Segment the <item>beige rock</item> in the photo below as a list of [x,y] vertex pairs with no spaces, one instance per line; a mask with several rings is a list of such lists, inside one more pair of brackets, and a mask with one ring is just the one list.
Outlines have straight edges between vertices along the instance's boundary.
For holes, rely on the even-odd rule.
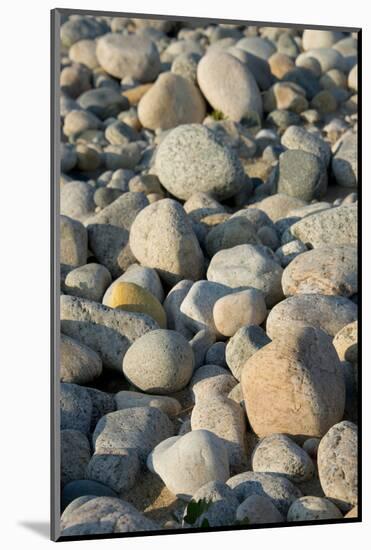
[[90,69],[94,69],[99,66],[95,51],[96,49],[96,44],[94,40],[87,39],[83,39],[78,41],[73,44],[69,50],[69,56],[71,60],[77,63],[82,63]]
[[213,310],[214,323],[218,331],[225,336],[232,336],[242,327],[246,325],[259,325],[266,319],[267,311],[263,292],[253,288],[227,295],[219,299],[215,304]]
[[285,296],[290,296],[296,294],[316,294],[337,295],[349,297],[357,292],[357,251],[356,247],[343,246],[337,247],[324,246],[303,253],[296,257],[284,271],[282,279],[282,285]]
[[308,103],[305,97],[305,90],[296,84],[291,82],[278,82],[271,87],[266,93],[264,97],[264,108],[265,112],[270,112],[276,109],[283,109],[292,111],[299,114],[300,113],[308,108]]
[[292,210],[306,205],[306,202],[302,200],[282,194],[275,194],[268,197],[259,202],[254,204],[254,208],[258,208],[264,212],[270,217],[273,222],[276,222],[278,219],[283,218]]
[[304,496],[293,502],[288,512],[287,521],[291,522],[298,521],[312,521],[317,520],[340,519],[343,517],[339,509],[328,499],[314,496]]
[[345,360],[352,363],[356,363],[358,359],[358,321],[353,321],[355,322],[350,323],[341,329],[335,336],[333,340],[333,344],[341,361]]
[[293,60],[287,55],[279,52],[275,52],[268,60],[268,61],[272,74],[277,78],[281,80],[284,76],[287,73],[295,67]]
[[153,87],[153,83],[146,83],[148,84],[143,84],[129,89],[122,92],[122,95],[126,97],[129,101],[131,106],[136,106],[144,95]]
[[248,360],[243,368],[241,381],[248,419],[254,432],[260,437],[276,433],[283,433],[294,436],[315,437],[321,436],[332,426],[342,418],[345,404],[345,385],[340,363],[329,336],[322,331],[314,328],[291,325],[284,336],[278,338],[258,351]]
[[168,72],[160,75],[153,86],[141,99],[138,106],[138,113],[139,119],[143,127],[154,130],[160,128],[164,130],[172,128],[181,124],[196,123],[201,123],[205,117],[206,111],[206,107],[205,102],[200,92],[193,83],[179,75]]

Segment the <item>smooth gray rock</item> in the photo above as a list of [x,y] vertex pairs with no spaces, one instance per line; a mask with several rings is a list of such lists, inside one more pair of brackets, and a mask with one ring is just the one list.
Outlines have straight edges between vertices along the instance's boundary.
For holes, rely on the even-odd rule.
[[146,196],[142,193],[133,193],[129,192],[122,195],[99,213],[89,218],[86,222],[88,232],[89,246],[97,260],[109,270],[113,277],[117,277],[133,263],[135,263],[135,258],[130,248],[129,241],[129,234],[130,228],[139,212],[145,208],[148,204]]
[[357,248],[348,246],[324,246],[303,253],[296,257],[285,270],[282,277],[282,285],[285,296],[289,296],[297,294],[322,294],[349,297],[357,293]]
[[242,327],[229,339],[226,348],[226,362],[236,380],[241,380],[241,369],[249,358],[260,349],[264,346],[270,343],[271,339],[267,335],[261,327],[254,325]]
[[207,273],[208,280],[229,286],[232,288],[237,288],[246,286],[255,288],[262,291],[265,296],[266,302],[268,307],[273,305],[282,299],[283,294],[281,285],[282,269],[273,253],[269,248],[259,245],[244,244],[218,252],[211,260]]
[[122,190],[108,187],[100,187],[95,191],[94,196],[94,201],[96,205],[100,208],[104,208],[106,207],[123,194]]
[[266,330],[269,337],[273,339],[292,325],[311,326],[319,328],[333,336],[346,325],[357,319],[357,306],[349,299],[338,296],[329,296],[318,294],[299,294],[284,300],[275,306],[269,314],[266,323]]
[[89,130],[99,130],[101,127],[101,120],[92,113],[84,110],[80,109],[72,109],[65,115],[63,127],[63,133],[68,137],[72,138],[76,138],[85,132]]
[[92,402],[88,391],[84,388],[75,384],[65,383],[61,383],[60,388],[60,414],[61,430],[76,430],[88,435],[90,431],[91,416],[92,414]]
[[184,279],[175,285],[168,294],[163,304],[167,317],[168,329],[175,330],[185,336],[189,341],[193,336],[193,331],[187,327],[185,318],[180,309],[181,304],[194,283],[192,281]]
[[229,476],[229,463],[227,451],[222,441],[212,433],[206,430],[194,430],[183,436],[176,436],[164,441],[154,449],[147,459],[147,466],[152,473],[157,473],[171,492],[182,500],[189,500],[202,486],[211,481],[225,482]]
[[292,241],[287,243],[278,248],[275,252],[276,255],[279,259],[283,268],[287,267],[296,257],[307,251],[307,247],[301,241],[297,240]]
[[270,56],[274,54],[276,50],[276,47],[273,42],[268,39],[256,36],[249,36],[244,38],[237,42],[236,47],[254,55],[265,60],[268,60]]
[[142,149],[139,143],[135,142],[134,143],[110,145],[106,146],[104,150],[104,160],[107,170],[114,170],[114,171],[122,169],[129,170],[133,170],[138,165],[141,160],[142,153]]
[[72,181],[65,184],[61,189],[61,199],[60,208],[61,214],[82,222],[87,217],[93,213],[95,208],[94,195],[95,188],[86,182],[78,181]]
[[73,169],[77,161],[77,157],[75,148],[73,144],[65,143],[61,143],[60,157],[60,167],[62,172],[66,173]]
[[93,442],[96,454],[109,454],[120,455],[123,451],[125,455],[128,449],[134,449],[139,457],[140,464],[144,464],[148,455],[156,445],[172,436],[174,432],[174,427],[167,415],[157,408],[151,407],[135,407],[137,408],[123,409],[110,413],[101,418],[98,423],[93,434]]
[[201,124],[184,124],[170,131],[161,143],[157,151],[155,163],[156,172],[163,186],[177,198],[185,200],[189,198],[197,191],[214,193],[216,199],[223,199],[233,196],[242,188],[245,177],[241,164],[235,153],[229,148],[220,144],[213,133]]
[[227,367],[226,358],[226,342],[216,342],[210,346],[207,351],[205,358],[205,364],[209,364],[218,365],[222,367]]
[[127,124],[118,120],[108,125],[105,130],[105,137],[110,144],[115,145],[124,145],[136,140],[140,138],[139,137],[137,131],[133,128]]
[[293,482],[299,483],[311,479],[314,473],[314,464],[306,452],[287,436],[280,434],[275,434],[262,439],[254,450],[252,457],[252,468],[254,472],[265,472],[276,473],[282,475]]
[[94,18],[92,18],[81,16],[74,16],[74,19],[70,18],[62,24],[60,31],[61,41],[64,46],[68,48],[80,40],[85,39],[93,39],[107,32],[108,28],[107,24],[102,21],[99,21]]
[[358,183],[358,160],[357,137],[357,133],[347,133],[341,141],[333,157],[331,167],[337,184],[346,187],[357,187]]
[[235,246],[245,244],[262,244],[256,233],[254,227],[246,217],[237,217],[230,219],[211,228],[205,240],[205,246],[207,254],[211,258],[220,250],[232,248]]
[[176,399],[166,396],[144,394],[136,391],[119,391],[115,396],[116,406],[117,410],[127,409],[135,407],[154,407],[159,409],[170,417],[176,416],[181,411],[181,405]]
[[204,269],[204,262],[203,255],[196,236],[182,206],[173,199],[163,199],[148,206],[139,213],[131,227],[129,244],[134,255],[141,264],[156,269],[161,278],[168,284],[173,285],[183,279],[199,280],[203,275]]
[[[153,521],[145,517],[132,505],[118,498],[102,496],[101,497],[88,496],[81,497],[72,502],[64,511],[61,518],[61,534],[65,536],[88,535],[95,535],[113,533],[121,533],[158,530],[160,527]],[[105,518],[104,522],[101,518]]]
[[194,367],[194,358],[191,346],[183,336],[175,331],[160,329],[148,332],[131,345],[124,358],[122,369],[124,374],[129,381],[141,390],[148,393],[169,394],[183,389],[188,383],[192,375]]
[[144,37],[140,37],[132,34],[127,36],[117,33],[108,33],[97,42],[96,54],[101,67],[109,74],[117,78],[121,79],[125,77],[130,77],[134,80],[142,82],[152,82],[156,77],[160,70],[160,60],[157,48],[154,43]]
[[158,328],[157,323],[147,315],[134,313],[116,309],[112,309],[95,302],[71,296],[62,296],[60,313],[61,317],[61,329],[63,333],[75,339],[96,351],[100,356],[104,365],[122,372],[122,360],[127,350],[135,340],[147,332]]
[[226,396],[236,386],[237,382],[235,378],[225,369],[217,365],[205,365],[197,369],[190,382],[190,388],[196,401],[201,401],[205,398],[209,399],[213,396]]
[[322,162],[317,156],[302,150],[288,150],[281,155],[279,159],[279,175],[277,191],[306,201],[323,198],[327,190],[327,174],[326,169]]
[[66,266],[75,267],[86,264],[88,251],[87,246],[88,241],[86,228],[78,221],[66,216],[60,216],[60,260],[61,264]]
[[249,525],[263,523],[281,523],[286,520],[280,511],[276,507],[271,499],[259,494],[252,494],[242,502],[237,509],[235,519],[240,523]]
[[270,499],[279,512],[285,517],[291,504],[298,498],[302,496],[301,492],[296,486],[283,476],[270,473],[245,472],[232,477],[227,481],[227,485],[232,488],[236,497],[241,503],[252,495],[256,495],[263,496]]
[[320,158],[327,167],[331,158],[331,150],[329,144],[322,139],[309,132],[304,128],[300,126],[290,126],[284,133],[282,136],[281,143],[290,150],[301,150],[312,154]]
[[338,507],[329,500],[325,498],[313,496],[305,496],[294,501],[289,510],[287,516],[287,522],[304,521],[327,520],[330,519],[341,519],[344,517]]
[[85,110],[91,112],[99,118],[104,120],[110,117],[116,117],[120,112],[129,109],[129,102],[127,98],[120,93],[109,87],[98,88],[89,90],[80,95],[77,101],[80,106]]
[[92,403],[92,410],[90,431],[93,432],[99,419],[107,414],[116,410],[116,406],[114,396],[98,389],[89,387],[85,387],[85,388],[90,396]]
[[96,453],[92,456],[87,468],[86,474],[89,479],[103,484],[107,486],[117,493],[129,490],[133,487],[135,483],[140,470],[140,465],[137,451],[129,448],[124,450],[120,449],[119,454],[111,453]]
[[321,440],[318,450],[318,469],[320,482],[325,495],[333,502],[344,512],[349,511],[353,506],[357,504],[358,492],[357,441],[357,426],[351,422],[347,421],[343,421],[333,426]]
[[80,431],[70,429],[66,429],[60,431],[60,448],[61,470],[61,482],[63,486],[72,481],[84,479],[86,477],[86,473],[91,454],[90,444],[88,439],[85,434]]
[[102,265],[94,263],[90,263],[83,266],[76,268],[69,272],[65,280],[65,290],[68,294],[99,302],[101,301],[105,291],[111,282],[111,275],[107,268]]
[[60,378],[61,382],[81,384],[85,384],[89,382],[100,375],[102,371],[102,362],[98,354],[93,350],[70,337],[61,334],[60,345]]
[[81,479],[70,482],[64,486],[62,491],[61,498],[61,505],[62,511],[74,500],[87,495],[94,496],[104,496],[117,497],[116,493],[108,487],[98,482],[93,481],[89,480]]
[[206,352],[215,341],[215,334],[208,329],[203,329],[196,333],[194,337],[189,342],[192,349],[194,355],[195,365],[195,369],[196,369],[205,364],[205,360]]

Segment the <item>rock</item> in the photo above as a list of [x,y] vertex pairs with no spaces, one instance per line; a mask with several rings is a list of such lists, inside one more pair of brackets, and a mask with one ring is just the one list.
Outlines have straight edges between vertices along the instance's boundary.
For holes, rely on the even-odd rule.
[[136,451],[132,449],[120,450],[119,454],[107,453],[95,453],[92,457],[87,468],[87,477],[92,480],[104,484],[117,493],[131,489],[135,483],[139,473],[140,465],[138,455]]
[[333,423],[331,428],[321,440],[318,450],[318,469],[320,482],[325,495],[333,502],[344,512],[348,512],[353,506],[357,504],[358,490],[357,474],[358,470],[357,463],[357,426],[350,422],[344,421],[337,424]]
[[180,306],[194,283],[189,280],[182,280],[174,286],[168,294],[163,304],[167,315],[168,329],[175,330],[184,336],[188,339],[193,338],[194,331],[190,330],[186,324],[186,318],[180,310]]
[[100,88],[92,89],[87,91],[80,96],[77,101],[80,106],[85,110],[92,113],[101,119],[104,120],[110,117],[116,117],[120,112],[129,109],[129,102],[126,97],[117,91],[109,87],[105,86]]
[[105,23],[94,18],[90,18],[82,16],[74,16],[74,19],[69,19],[61,25],[60,34],[62,45],[68,48],[77,42],[83,39],[94,39],[108,31],[108,27]]
[[103,455],[118,455],[122,454],[127,455],[128,450],[133,451],[137,454],[141,465],[145,464],[146,458],[155,446],[173,435],[174,431],[173,425],[165,413],[157,408],[151,407],[135,407],[137,408],[124,409],[113,412],[106,415],[100,419],[95,429],[93,436],[93,441],[96,453]]
[[79,384],[85,384],[91,381],[102,373],[102,362],[98,354],[88,347],[69,337],[61,334],[60,347],[60,378],[61,382],[65,382]]
[[247,468],[248,456],[247,452],[248,448],[246,433],[247,430],[244,412],[240,405],[227,397],[220,395],[216,397],[214,395],[201,397],[199,392],[196,397],[196,403],[192,411],[191,418],[191,424],[192,430],[207,430],[220,438],[228,452],[231,471],[235,473],[239,473]]
[[72,110],[67,113],[64,119],[63,132],[67,137],[71,137],[75,138],[87,130],[91,130],[100,129],[101,125],[101,121],[92,113],[87,111],[81,110]]
[[354,506],[350,511],[345,514],[344,518],[358,518],[358,506]]
[[92,70],[99,66],[95,51],[96,47],[95,41],[91,39],[84,39],[76,42],[70,47],[69,52],[69,56],[72,61],[76,63],[80,63],[86,66]]
[[356,91],[357,93],[358,87],[358,65],[356,64],[351,70],[348,75],[348,87],[352,90]]
[[332,246],[324,246],[303,253],[296,257],[285,270],[282,277],[282,286],[285,296],[289,296],[297,294],[320,294],[350,297],[357,292],[357,251],[356,247],[343,246],[336,247]]
[[303,327],[291,323],[290,327],[252,356],[243,367],[241,380],[247,415],[252,428],[260,438],[276,433],[281,433],[294,436],[321,437],[330,427],[341,419],[344,412],[345,400],[345,385],[340,363],[330,337],[321,330],[311,327]]
[[213,313],[214,322],[217,330],[223,335],[229,337],[234,335],[238,330],[246,325],[260,325],[265,320],[267,313],[264,296],[262,292],[254,288],[230,294],[218,299],[214,304]]
[[187,507],[183,517],[183,527],[201,527],[205,519],[208,523],[208,526],[212,527],[228,525],[233,525],[235,518],[235,514],[239,504],[231,489],[224,483],[217,481],[211,481],[202,486],[192,497],[191,502],[196,503],[200,501],[205,500],[209,505],[206,511],[199,516],[194,524],[190,525],[186,523],[187,513]]
[[154,130],[160,128],[164,130],[170,129],[182,124],[201,123],[205,116],[206,112],[205,102],[201,94],[194,84],[181,76],[168,72],[161,74],[148,92],[141,99],[138,106],[138,113],[139,119],[143,127]]
[[75,148],[72,144],[66,143],[61,143],[60,155],[61,157],[60,162],[61,172],[68,172],[73,169],[77,161],[77,157]]
[[314,199],[319,199],[323,197],[327,190],[327,175],[326,170],[322,162],[317,156],[302,150],[288,150],[281,155],[279,159],[279,176],[277,189],[279,193],[285,194],[308,202]]
[[266,323],[266,330],[268,335],[273,339],[282,333],[294,323],[299,326],[311,326],[319,328],[324,331],[333,336],[346,325],[357,319],[357,307],[351,300],[338,296],[329,296],[317,294],[298,294],[280,302],[274,307],[269,314]]
[[166,330],[153,330],[141,338],[129,348],[125,355],[122,368],[127,379],[142,391],[150,393],[166,394],[173,393],[182,389],[187,385],[192,376],[194,365],[194,359],[192,350],[186,339],[180,334],[174,331]]
[[281,523],[285,521],[283,516],[275,506],[270,498],[257,494],[252,494],[242,502],[237,509],[235,518],[239,523],[250,525],[262,523]]
[[[200,61],[197,68],[197,77],[198,83],[203,94],[212,107],[217,110],[222,112],[224,116],[232,120],[239,121],[252,113],[257,113],[259,117],[262,115],[262,103],[259,88],[253,75],[246,65],[228,53],[217,51],[207,53]],[[228,81],[224,78],[227,71],[229,76]]]
[[143,36],[129,35],[125,36],[117,33],[108,33],[97,42],[96,54],[99,63],[107,73],[117,78],[121,79],[125,77],[129,77],[136,81],[145,83],[154,81],[160,71],[160,61],[158,51],[154,43]]
[[147,459],[147,466],[152,473],[157,473],[171,492],[182,500],[188,500],[205,484],[212,481],[225,482],[229,476],[229,464],[227,451],[221,440],[212,433],[206,430],[194,430],[183,436],[176,436],[164,441],[154,449]]
[[130,144],[114,145],[108,145],[104,150],[104,158],[106,166],[108,170],[128,169],[133,170],[138,164],[141,158],[141,149],[138,143],[128,143]]
[[254,203],[254,208],[258,209],[262,211],[274,222],[278,221],[282,218],[286,217],[289,212],[296,208],[299,208],[306,205],[306,202],[298,198],[287,196],[289,195],[277,193],[262,200],[255,204]]
[[286,74],[295,67],[294,61],[288,56],[281,52],[275,52],[268,60],[269,66],[273,76],[279,79],[283,79]]
[[237,380],[241,380],[241,371],[243,366],[250,357],[260,349],[271,342],[270,338],[266,334],[262,327],[252,325],[250,326],[241,327],[230,339],[226,347],[226,362],[233,375]]
[[[101,159],[100,154],[94,147],[89,146],[84,143],[79,143],[76,145],[77,163],[77,169],[81,171],[85,171],[89,172],[93,171],[97,169],[101,163]],[[95,202],[93,197],[94,205],[95,208]],[[89,194],[89,200],[90,198],[90,192]]]
[[262,496],[270,500],[280,513],[285,517],[289,508],[294,501],[302,496],[301,491],[293,484],[289,480],[282,476],[269,473],[261,473],[248,471],[231,477],[226,484],[231,487],[238,500],[242,503],[248,498],[254,495]]
[[101,418],[107,414],[116,410],[116,406],[114,398],[111,394],[106,393],[95,388],[87,387],[85,388],[90,396],[92,403],[92,410],[90,430],[91,434],[95,428],[97,423]]
[[320,442],[320,438],[309,438],[303,443],[302,447],[308,454],[311,458],[316,460],[317,458],[318,447]]
[[283,245],[275,251],[275,253],[279,260],[283,268],[287,267],[296,257],[307,251],[306,247],[300,240],[294,240],[290,242]]
[[212,344],[207,351],[205,358],[205,364],[209,364],[218,365],[222,367],[227,367],[226,358],[226,346],[225,342],[217,342]]
[[60,260],[61,264],[71,267],[71,268],[86,264],[87,258],[87,232],[84,226],[78,221],[63,215],[60,218]]
[[264,246],[245,244],[218,252],[211,260],[207,273],[207,277],[209,281],[215,282],[226,285],[232,288],[237,288],[246,286],[255,288],[263,292],[268,307],[273,305],[279,301],[282,297],[281,279],[282,275],[282,269],[271,250]]
[[101,208],[104,208],[110,204],[122,195],[122,190],[113,188],[105,187],[101,187],[96,190],[94,194],[94,201],[96,205]]
[[346,205],[324,210],[303,218],[290,227],[290,232],[293,236],[312,248],[316,248],[326,245],[337,246],[342,245],[357,246],[357,204]]
[[84,298],[95,301],[101,301],[104,294],[111,281],[111,275],[107,268],[101,265],[95,263],[91,263],[80,267],[76,268],[69,272],[65,280],[65,289],[68,294]]
[[89,246],[97,260],[109,270],[113,277],[117,277],[132,264],[136,262],[129,243],[129,231],[138,213],[148,205],[148,201],[144,194],[127,192],[122,195],[99,213],[89,218],[86,222],[88,232]]
[[[72,502],[64,511],[61,518],[61,535],[66,537],[71,536],[92,535],[96,536],[101,534],[118,533],[159,530],[159,526],[153,521],[144,516],[130,504],[118,498],[110,497],[106,496],[96,497],[90,495],[85,497],[81,497]],[[101,518],[105,518],[103,522]]]
[[110,144],[115,145],[125,145],[132,141],[136,141],[139,137],[137,132],[131,127],[123,122],[118,120],[110,124],[106,128],[105,133],[105,137]]
[[203,255],[191,225],[181,205],[172,199],[165,199],[150,205],[137,215],[130,232],[130,247],[134,255],[140,263],[148,267],[156,268],[159,275],[169,284],[173,285],[185,278],[196,280],[201,279],[203,272]]
[[85,388],[74,384],[61,383],[60,388],[60,423],[61,430],[76,430],[81,432],[84,434],[89,434],[92,410],[92,402],[89,394]]
[[272,75],[270,67],[267,61],[253,54],[239,48],[235,46],[230,46],[226,52],[239,60],[247,67],[255,79],[257,84],[262,91],[266,90],[271,85],[272,81]]
[[189,343],[193,352],[195,361],[194,368],[196,369],[206,363],[204,362],[206,353],[209,348],[215,341],[215,333],[208,329],[198,331]]
[[93,212],[95,208],[94,198],[94,187],[87,183],[80,181],[72,181],[67,183],[61,188],[60,199],[60,208],[61,214],[70,217],[79,221],[83,220]]
[[105,366],[122,372],[122,360],[127,350],[135,340],[147,332],[158,328],[157,323],[148,316],[112,309],[97,303],[81,298],[69,296],[62,296],[60,309],[61,327],[62,332],[91,348],[99,354]]
[[337,110],[338,104],[334,93],[327,89],[323,90],[316,94],[311,103],[312,108],[316,110],[323,115],[329,113],[333,113]]
[[343,327],[335,336],[333,340],[333,344],[338,354],[340,360],[342,361],[346,360],[352,363],[357,363],[358,359],[358,323],[359,322],[355,321]]
[[304,151],[312,154],[320,158],[327,167],[331,158],[331,150],[329,145],[321,138],[316,136],[312,133],[309,132],[304,128],[300,126],[290,126],[284,133],[282,136],[281,143],[288,149],[292,149]]
[[174,58],[171,67],[171,72],[184,78],[188,80],[193,83],[196,83],[197,75],[197,66],[200,59],[200,55],[193,53],[183,53]]
[[341,141],[333,157],[331,167],[337,184],[346,187],[356,187],[358,184],[358,157],[357,138],[357,134],[353,133],[347,133]]
[[337,42],[343,38],[343,33],[339,31],[326,30],[304,29],[303,34],[302,44],[304,50],[310,50],[316,48],[330,48]]
[[275,53],[276,49],[275,45],[268,39],[256,36],[250,36],[243,38],[237,42],[236,47],[254,55],[260,58],[267,60]]
[[195,124],[188,124],[177,127],[170,132],[161,143],[157,151],[155,163],[156,172],[163,186],[177,198],[185,200],[191,197],[193,193],[201,191],[213,193],[217,199],[226,199],[236,194],[242,187],[245,180],[245,176],[240,162],[235,153],[229,147],[220,145],[213,133],[204,126]]
[[340,52],[333,48],[321,48],[317,47],[304,52],[298,57],[312,57],[316,59],[319,63],[323,74],[327,72],[332,69],[346,70],[346,64],[344,59]]
[[328,499],[314,496],[305,496],[296,500],[290,507],[287,517],[287,522],[304,521],[326,520],[330,519],[342,519],[343,516],[339,509],[330,501]]
[[312,479],[314,472],[314,464],[306,452],[287,436],[280,434],[275,434],[262,439],[254,450],[252,457],[252,468],[254,472],[268,472],[282,475],[294,483],[298,483]]
[[158,178],[155,175],[150,174],[146,175],[140,175],[136,176],[129,181],[129,190],[135,192],[144,192],[148,197],[148,194],[155,193],[162,194],[163,191]]
[[277,82],[265,93],[263,105],[264,107],[264,111],[268,113],[276,109],[281,110],[288,110],[298,114],[304,111],[308,108],[308,103],[305,96],[305,90],[298,85],[292,82]]
[[247,244],[260,244],[260,240],[256,234],[253,226],[247,218],[243,217],[235,217],[237,218],[232,218],[211,228],[207,235],[205,242],[205,247],[208,255],[211,259],[218,251],[230,248],[238,245]]
[[180,306],[180,310],[183,315],[184,322],[188,328],[194,332],[207,329],[217,336],[219,335],[214,322],[213,313],[213,309],[215,304],[219,298],[233,292],[231,288],[223,284],[202,280],[193,284]]
[[166,396],[149,395],[134,391],[121,391],[115,394],[115,400],[117,410],[127,409],[139,407],[154,407],[159,409],[170,417],[174,417],[181,411],[181,405],[176,399]]
[[61,501],[61,505],[62,511],[74,500],[87,495],[96,496],[106,496],[117,497],[116,493],[108,487],[100,483],[89,480],[81,479],[83,480],[78,480],[72,481],[65,485],[62,491]]
[[120,282],[127,282],[136,284],[149,292],[161,302],[164,300],[164,293],[160,279],[155,269],[144,267],[136,263],[130,265],[122,275],[113,282],[107,290],[103,298],[102,303],[107,306],[114,287],[114,286]]
[[72,481],[86,478],[86,471],[90,458],[91,453],[89,441],[85,434],[80,431],[70,429],[66,429],[60,431],[60,438],[61,482],[62,486]]
[[209,399],[213,396],[218,397],[223,396],[227,396],[237,383],[234,377],[225,369],[216,365],[205,365],[196,370],[191,380],[190,385],[194,398],[199,401],[205,398]]
[[116,282],[106,300],[106,305],[112,308],[118,308],[121,310],[146,314],[154,319],[161,328],[166,328],[166,313],[158,299],[149,292],[135,283],[125,282]]

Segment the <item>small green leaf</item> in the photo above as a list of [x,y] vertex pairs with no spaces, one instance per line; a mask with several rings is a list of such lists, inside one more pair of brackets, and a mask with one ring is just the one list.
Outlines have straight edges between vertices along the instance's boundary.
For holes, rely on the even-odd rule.
[[204,513],[205,513],[211,504],[211,502],[209,502],[205,499],[201,499],[196,502],[191,500],[188,505],[186,510],[186,514],[183,520],[190,525],[194,525],[199,517]]
[[208,518],[204,518],[201,524],[201,528],[206,528],[210,527],[210,525],[207,519]]

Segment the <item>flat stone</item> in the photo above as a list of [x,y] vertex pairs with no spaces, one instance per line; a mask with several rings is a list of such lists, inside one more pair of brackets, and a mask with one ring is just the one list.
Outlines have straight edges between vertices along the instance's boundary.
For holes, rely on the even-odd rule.
[[357,460],[357,426],[349,421],[344,421],[337,424],[333,424],[331,428],[321,440],[318,450],[318,465],[319,477],[322,488],[326,496],[344,512],[348,512],[353,506],[357,504],[358,492],[358,482],[357,477],[358,473]]
[[186,200],[191,197],[193,193],[200,191],[213,193],[217,199],[224,199],[233,196],[242,188],[245,178],[242,166],[237,156],[231,148],[220,144],[213,133],[202,125],[194,124],[185,124],[171,130],[161,143],[156,153],[155,168],[162,185],[172,194],[179,199]]
[[343,418],[345,403],[345,384],[340,362],[333,346],[331,338],[323,331],[310,327],[304,327],[292,323],[286,327],[284,332],[276,336],[274,340],[255,353],[243,366],[241,381],[247,415],[252,429],[260,438],[276,433],[280,433],[293,436],[320,437],[334,424]]
[[69,296],[61,296],[61,329],[63,333],[75,339],[96,351],[100,356],[104,365],[122,372],[122,360],[127,350],[135,340],[147,332],[156,329],[158,326],[156,322],[148,316],[119,310],[114,310],[103,305],[81,298]]
[[183,436],[176,436],[164,441],[154,449],[148,458],[147,463],[149,470],[159,475],[169,490],[181,500],[190,500],[197,490],[207,483],[213,481],[225,482],[229,476],[229,463],[227,451],[222,441],[214,434],[206,430],[194,430]]

